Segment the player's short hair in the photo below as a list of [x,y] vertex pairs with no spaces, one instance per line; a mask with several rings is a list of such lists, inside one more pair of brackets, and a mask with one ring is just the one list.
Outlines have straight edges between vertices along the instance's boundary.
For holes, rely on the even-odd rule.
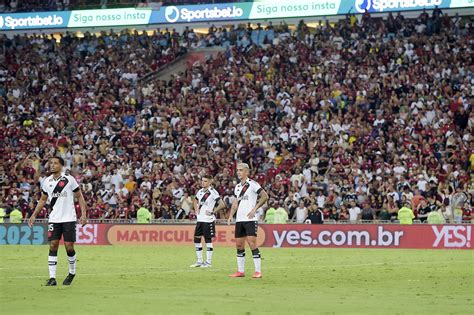
[[57,159],[62,166],[66,165],[65,164],[65,162],[63,158],[59,156],[55,156],[50,159]]
[[203,179],[213,180],[212,179],[214,178],[210,175],[208,174],[204,174],[200,177]]
[[248,164],[246,163],[238,163],[237,166],[237,168],[244,168],[248,170],[250,169]]

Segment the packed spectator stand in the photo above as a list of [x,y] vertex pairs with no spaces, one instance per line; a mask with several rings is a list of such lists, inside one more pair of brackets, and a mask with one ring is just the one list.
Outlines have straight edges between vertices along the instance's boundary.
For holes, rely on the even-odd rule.
[[[57,42],[44,36],[1,37],[0,102],[3,111],[0,135],[3,160],[0,171],[1,201],[8,209],[19,207],[26,218],[30,214],[40,193],[38,183],[47,173],[47,160],[56,154],[64,157],[68,168],[80,183],[89,207],[88,218],[133,220],[139,207],[144,206],[152,210],[155,219],[194,219],[191,197],[199,187],[200,174],[209,173],[215,177],[215,186],[228,204],[232,203],[236,162],[249,162],[253,178],[265,187],[271,198],[267,206],[258,213],[263,221],[265,209],[283,207],[289,214],[289,218],[301,223],[313,212],[321,210],[326,221],[337,222],[367,220],[396,220],[398,208],[408,204],[423,223],[429,211],[441,211],[449,222],[470,221],[473,202],[474,138],[473,90],[474,76],[472,59],[474,39],[471,20],[436,11],[421,14],[417,19],[406,19],[400,14],[377,20],[366,13],[359,19],[351,15],[333,25],[324,22],[312,29],[302,22],[293,30],[283,22],[264,26],[240,25],[231,29],[211,27],[207,35],[199,35],[187,28],[181,35],[169,29],[152,34],[133,32],[89,34],[79,38],[67,33]],[[168,82],[154,80],[142,84],[140,78],[170,62],[191,48],[222,46],[225,51],[176,75]],[[353,213],[358,207],[360,215],[354,220]],[[45,208],[39,217],[48,214]]]

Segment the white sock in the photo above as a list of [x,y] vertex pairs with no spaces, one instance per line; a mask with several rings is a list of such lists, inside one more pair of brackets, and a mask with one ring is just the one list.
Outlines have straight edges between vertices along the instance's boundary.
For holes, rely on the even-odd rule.
[[202,247],[201,243],[195,243],[195,246],[197,258],[198,263],[202,263],[203,262]]
[[261,256],[258,248],[254,250],[252,250],[254,264],[255,268],[255,272],[261,272]]
[[211,243],[206,243],[207,251],[207,260],[206,260],[208,264],[212,264],[213,247],[213,244]]
[[48,256],[49,274],[51,279],[52,278],[56,278],[57,259],[57,256]]
[[240,251],[238,249],[237,256],[238,271],[242,273],[244,272],[245,264],[245,252],[244,250]]
[[76,271],[76,255],[72,256],[68,256],[69,268],[69,273],[75,275]]

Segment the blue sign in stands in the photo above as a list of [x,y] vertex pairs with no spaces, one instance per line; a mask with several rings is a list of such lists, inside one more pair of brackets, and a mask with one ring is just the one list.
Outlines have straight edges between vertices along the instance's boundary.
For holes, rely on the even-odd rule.
[[0,245],[41,245],[47,243],[47,224],[37,224],[30,228],[27,224],[0,224]]

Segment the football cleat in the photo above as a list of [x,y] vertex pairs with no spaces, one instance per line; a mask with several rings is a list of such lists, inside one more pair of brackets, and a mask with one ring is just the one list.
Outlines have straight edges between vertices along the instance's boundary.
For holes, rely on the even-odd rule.
[[237,272],[239,271],[235,272],[234,274],[229,275],[229,277],[236,278],[241,277],[245,277],[245,273],[241,272]]
[[46,286],[56,286],[57,284],[56,279],[54,278],[50,278],[47,282]]
[[201,267],[204,268],[208,268],[212,267],[212,264],[208,263],[209,262],[204,262],[206,263],[203,263]]
[[63,285],[70,285],[72,282],[75,276],[74,274],[70,274],[70,272],[63,282]]
[[253,278],[262,278],[262,276],[261,272],[255,272],[252,277]]
[[204,264],[201,262],[197,262],[189,266],[192,268],[199,267],[203,267]]

